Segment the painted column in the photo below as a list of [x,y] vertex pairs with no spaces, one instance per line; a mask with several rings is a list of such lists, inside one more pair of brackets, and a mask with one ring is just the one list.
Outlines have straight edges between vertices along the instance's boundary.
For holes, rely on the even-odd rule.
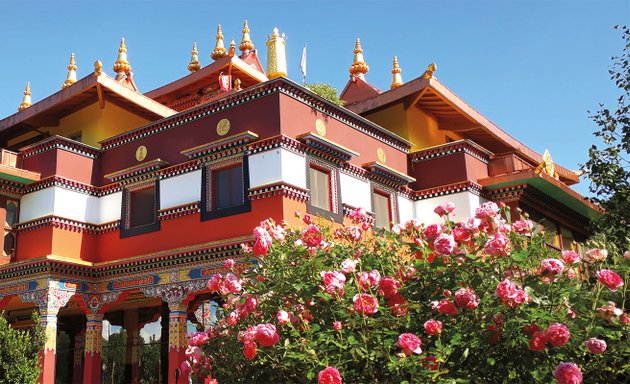
[[72,376],[73,380],[73,384],[82,384],[83,372],[83,360],[85,340],[85,330],[81,330],[75,337],[74,350],[73,367]]
[[188,375],[182,375],[180,367],[181,363],[185,360],[185,352],[187,341],[187,304],[178,303],[174,304],[169,303],[169,363],[169,371],[168,384],[188,384]]
[[101,383],[102,373],[102,328],[103,314],[95,313],[89,313],[86,315],[87,319],[85,337],[84,369],[83,370],[83,383],[88,384],[95,383]]
[[56,354],[57,332],[57,320],[58,308],[47,308],[45,309],[40,309],[40,325],[43,327],[45,336],[45,343],[44,348],[40,353],[40,357],[41,371],[38,383],[55,383],[55,377]]
[[138,309],[133,309],[131,310],[126,310],[124,314],[124,325],[127,335],[127,342],[125,366],[125,378],[128,383],[133,384],[139,383],[139,357],[140,329],[138,321]]

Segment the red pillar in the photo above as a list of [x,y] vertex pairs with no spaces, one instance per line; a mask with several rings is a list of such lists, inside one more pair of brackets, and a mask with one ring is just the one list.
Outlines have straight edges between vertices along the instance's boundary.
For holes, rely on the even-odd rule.
[[73,380],[73,384],[82,384],[83,372],[83,361],[85,338],[85,330],[81,330],[75,337],[74,353],[73,366],[73,372],[72,376]]
[[85,335],[85,346],[83,379],[83,383],[88,384],[96,384],[101,383],[102,375],[102,328],[103,314],[87,313],[87,319]]
[[188,384],[188,375],[181,374],[180,364],[185,360],[185,352],[187,341],[186,320],[187,322],[187,304],[169,304],[169,363],[168,384]]
[[45,336],[45,344],[43,349],[40,353],[41,373],[37,383],[43,384],[54,383],[55,379],[56,350],[57,334],[57,319],[58,309],[40,309],[40,325],[44,328]]
[[127,335],[126,361],[125,374],[127,380],[129,380],[129,384],[139,384],[139,354],[140,332],[140,326],[138,320],[138,309],[133,309],[131,310],[126,310],[124,314],[124,325]]

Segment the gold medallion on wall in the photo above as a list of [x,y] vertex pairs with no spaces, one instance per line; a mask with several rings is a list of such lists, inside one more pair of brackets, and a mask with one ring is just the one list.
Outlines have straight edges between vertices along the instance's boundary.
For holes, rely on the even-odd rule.
[[383,149],[382,148],[378,148],[376,152],[377,158],[377,160],[381,163],[385,163],[386,161],[386,155]]
[[230,121],[227,119],[221,119],[217,124],[216,130],[218,135],[223,136],[227,134],[229,132],[231,125]]
[[326,126],[324,122],[320,119],[317,119],[315,122],[315,127],[318,135],[323,136],[325,136],[326,132]]
[[146,147],[145,146],[142,146],[138,147],[135,153],[136,160],[139,161],[143,161],[146,157],[148,152]]

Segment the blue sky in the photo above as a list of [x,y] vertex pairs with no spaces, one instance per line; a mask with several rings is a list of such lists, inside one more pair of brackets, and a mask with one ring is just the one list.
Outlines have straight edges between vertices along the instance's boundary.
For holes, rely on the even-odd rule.
[[[304,1],[132,1],[97,2],[23,1],[3,4],[0,16],[0,70],[5,76],[0,92],[0,118],[16,112],[26,82],[31,81],[34,102],[56,92],[65,78],[69,54],[75,51],[80,78],[90,73],[95,60],[99,58],[110,75],[120,38],[125,36],[136,82],[142,92],[184,76],[193,40],[198,42],[201,64],[209,64],[217,24],[222,23],[225,38],[240,40],[243,20],[248,18],[254,43],[265,60],[265,36],[276,26],[288,36],[289,77],[300,82],[299,63],[303,43],[308,42],[308,82],[327,82],[341,90],[347,81],[355,38],[360,36],[370,71],[366,78],[381,89],[389,89],[392,55],[398,55],[404,81],[420,76],[428,64],[435,61],[438,65],[437,78],[481,113],[521,141],[540,152],[549,147],[555,161],[571,169],[586,161],[594,127],[588,116],[588,110],[595,110],[600,102],[612,105],[618,94],[607,73],[610,57],[621,52],[623,45],[620,32],[611,29],[614,24],[630,24],[630,1],[335,1],[308,2]],[[587,183],[583,181],[577,189],[586,193]]]

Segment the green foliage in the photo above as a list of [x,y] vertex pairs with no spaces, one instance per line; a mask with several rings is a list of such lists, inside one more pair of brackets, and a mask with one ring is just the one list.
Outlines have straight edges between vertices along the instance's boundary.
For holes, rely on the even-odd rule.
[[343,100],[340,99],[338,95],[337,89],[328,84],[324,83],[313,83],[311,84],[306,84],[306,88],[310,90],[316,94],[326,99],[336,105],[343,106],[344,104]]
[[23,384],[36,383],[40,373],[39,354],[44,344],[44,335],[42,327],[39,324],[39,315],[34,312],[33,319],[35,326],[30,330],[14,330],[8,323],[3,313],[0,313],[0,384]]
[[630,29],[625,27],[615,27],[621,30],[625,45],[621,55],[613,58],[613,63],[609,70],[611,78],[619,89],[620,93],[614,110],[607,108],[602,104],[597,112],[590,116],[599,128],[594,134],[603,142],[599,145],[592,145],[589,151],[589,161],[585,164],[591,182],[590,191],[595,194],[595,200],[606,210],[606,214],[594,222],[594,228],[616,247],[609,249],[614,253],[619,254],[630,249]]
[[[376,233],[360,225],[344,227],[317,222],[324,241],[308,248],[306,230],[290,229],[283,234],[271,221],[256,229],[272,233],[275,239],[267,255],[256,259],[253,270],[238,265],[231,271],[243,287],[224,295],[225,305],[217,314],[218,324],[207,333],[212,336],[203,348],[212,365],[211,375],[220,382],[241,383],[262,382],[313,383],[320,371],[330,365],[338,369],[346,383],[551,383],[553,369],[562,362],[573,362],[579,366],[587,384],[627,380],[630,369],[630,333],[620,314],[605,319],[597,309],[613,301],[620,310],[628,295],[630,261],[614,264],[605,261],[579,260],[557,276],[542,275],[541,261],[549,258],[562,259],[561,253],[548,247],[542,234],[517,234],[496,217],[484,224],[467,239],[459,239],[453,253],[440,255],[425,228],[414,222]],[[561,347],[547,346],[543,352],[532,351],[524,327],[535,323],[543,330],[553,323],[564,323],[572,333],[569,342]],[[248,332],[261,324],[274,324],[281,339],[272,347],[257,346],[255,358],[250,360],[243,355]],[[359,283],[359,273],[375,270],[400,282],[398,292],[404,301],[397,307],[384,293],[382,287],[362,287]],[[459,288],[471,288],[479,297],[478,307],[465,309],[459,305],[457,315],[440,313],[432,303],[452,299]],[[495,294],[498,285],[508,276],[529,295],[530,300],[518,305],[506,305]],[[343,290],[330,293],[325,288],[321,271],[341,271],[344,260],[358,260],[357,271],[347,273]],[[614,292],[596,282],[595,273],[602,269],[613,269],[624,278],[625,285]],[[422,353],[405,356],[397,345],[399,334],[412,333],[422,339]],[[378,312],[370,315],[362,315],[352,303],[356,294],[369,294],[379,300]],[[505,255],[491,253],[485,245],[504,231],[510,240]],[[583,344],[591,336],[607,341],[608,349],[602,354],[590,354]],[[431,337],[424,331],[424,323],[431,318],[443,322],[443,333]],[[447,236],[461,230],[462,226],[447,219],[440,231]],[[278,311],[287,311],[292,321],[285,323],[277,320]],[[344,327],[337,332],[332,325],[340,321]],[[427,358],[435,359],[437,365],[432,370]],[[246,303],[253,298],[257,301],[253,308]],[[216,276],[213,280],[226,282],[225,277]],[[351,238],[358,229],[361,238]]]
[[104,379],[103,384],[123,384],[125,381],[125,369],[127,345],[127,334],[125,329],[121,329],[120,332],[111,333],[108,340],[103,338],[103,351],[102,355],[103,363]]

